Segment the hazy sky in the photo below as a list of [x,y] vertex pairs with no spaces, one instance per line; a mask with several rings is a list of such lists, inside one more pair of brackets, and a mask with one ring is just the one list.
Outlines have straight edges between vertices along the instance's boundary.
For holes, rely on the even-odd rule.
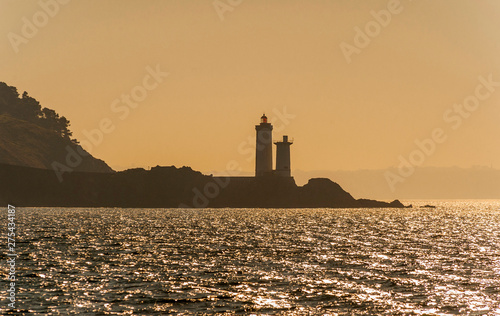
[[[407,158],[418,148],[414,141],[430,138],[434,129],[441,129],[446,139],[424,156],[423,166],[447,166],[500,165],[500,1],[431,0],[367,1],[220,0],[216,1],[76,0],[63,4],[54,0],[0,0],[0,80],[27,92],[46,106],[69,118],[74,136],[80,140],[87,138],[83,132],[97,129],[103,119],[108,123],[102,141],[93,146],[91,153],[116,169],[162,165],[190,166],[200,171],[224,170],[228,161],[235,161],[245,171],[254,171],[253,152],[256,125],[264,111],[275,126],[274,139],[288,133],[295,141],[292,147],[292,168],[304,170],[343,170],[384,168],[398,165],[400,155]],[[139,102],[129,101],[135,108],[130,108],[121,97],[132,93]],[[280,119],[275,113],[285,111],[288,119]],[[158,83],[150,74],[157,71]]]

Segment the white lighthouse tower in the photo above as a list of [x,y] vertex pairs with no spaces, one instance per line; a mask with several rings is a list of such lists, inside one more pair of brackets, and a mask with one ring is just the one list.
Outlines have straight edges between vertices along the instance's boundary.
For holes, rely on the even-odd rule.
[[265,114],[261,118],[261,124],[255,126],[256,132],[256,165],[255,176],[258,177],[271,174],[272,172],[272,132],[273,126],[267,122],[267,118]]
[[293,142],[289,141],[287,135],[283,135],[283,140],[275,143],[277,147],[276,158],[276,174],[280,176],[287,177],[291,177],[290,153],[290,146]]

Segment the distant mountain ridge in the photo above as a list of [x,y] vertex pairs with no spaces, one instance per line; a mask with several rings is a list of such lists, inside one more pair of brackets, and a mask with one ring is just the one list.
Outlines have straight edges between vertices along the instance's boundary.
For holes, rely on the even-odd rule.
[[320,176],[333,179],[348,191],[355,196],[362,196],[374,199],[391,199],[395,198],[402,199],[500,199],[500,170],[489,167],[474,167],[470,168],[448,167],[418,167],[411,176],[404,178],[403,182],[395,184],[393,192],[386,179],[386,171],[397,175],[398,169],[361,170],[347,171],[307,171],[295,170],[293,174],[298,184],[304,183],[310,178]]
[[73,171],[90,172],[114,172],[103,160],[94,158],[79,145],[77,140],[71,138],[72,134],[69,128],[69,122],[64,116],[60,116],[53,110],[46,108],[42,108],[36,99],[30,97],[25,91],[20,98],[16,88],[0,82],[0,163],[29,167],[49,169],[53,169],[53,163],[66,164],[69,151],[84,153],[79,163],[71,168]]

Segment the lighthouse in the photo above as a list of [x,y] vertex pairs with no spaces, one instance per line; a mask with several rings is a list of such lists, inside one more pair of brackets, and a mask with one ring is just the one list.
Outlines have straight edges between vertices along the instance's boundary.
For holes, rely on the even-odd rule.
[[277,146],[276,157],[276,169],[275,173],[280,176],[287,177],[291,177],[290,153],[290,147],[293,142],[289,141],[287,135],[283,135],[283,140],[273,143]]
[[255,176],[258,177],[271,174],[272,172],[272,131],[273,127],[267,120],[267,116],[264,114],[261,118],[260,124],[255,126],[256,132],[256,151]]

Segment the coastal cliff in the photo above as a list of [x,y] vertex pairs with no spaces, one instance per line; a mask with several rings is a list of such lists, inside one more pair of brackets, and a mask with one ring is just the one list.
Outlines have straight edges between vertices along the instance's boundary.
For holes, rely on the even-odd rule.
[[20,206],[73,207],[146,207],[165,208],[220,207],[247,208],[269,207],[278,208],[317,208],[321,207],[332,208],[383,207],[404,207],[398,200],[390,203],[361,199],[355,199],[337,184],[328,179],[319,178],[311,179],[305,186],[297,186],[292,178],[276,177],[272,176],[256,178],[252,177],[231,177],[227,178],[207,176],[188,167],[155,167],[150,170],[133,169],[112,173],[72,172],[63,174],[63,181],[59,181],[55,172],[51,170],[0,164],[0,205],[10,204]]

